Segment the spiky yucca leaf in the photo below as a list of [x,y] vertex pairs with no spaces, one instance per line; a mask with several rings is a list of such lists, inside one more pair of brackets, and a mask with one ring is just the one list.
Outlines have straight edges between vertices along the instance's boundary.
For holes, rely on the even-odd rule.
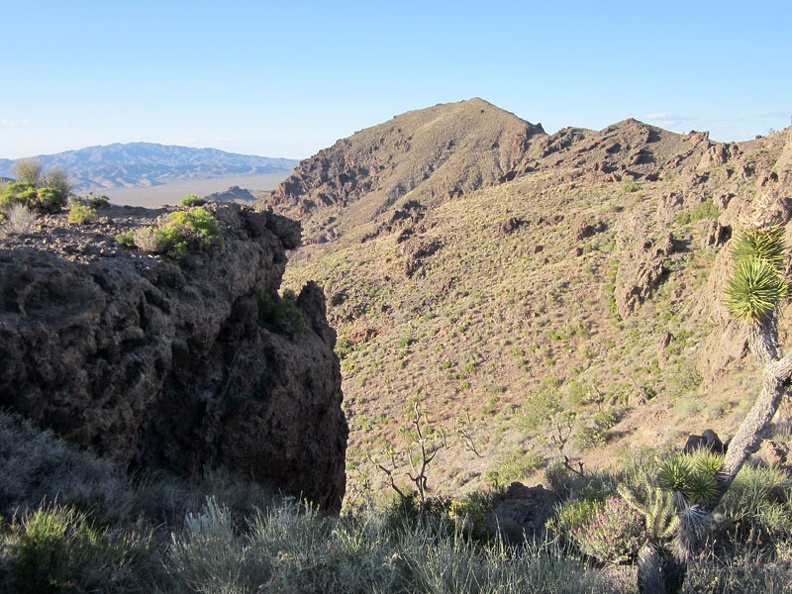
[[783,268],[785,257],[785,245],[783,240],[784,228],[781,224],[768,227],[754,228],[739,234],[731,249],[731,254],[736,263],[754,260],[764,260],[780,272]]
[[673,492],[685,492],[692,469],[690,461],[687,457],[679,456],[673,456],[663,460],[659,466],[657,476],[657,483],[660,488],[666,491]]
[[690,455],[695,472],[715,477],[720,471],[724,459],[724,455],[711,452],[703,448],[699,448]]
[[759,322],[773,314],[780,300],[787,296],[787,283],[774,267],[765,259],[752,259],[737,262],[733,272],[727,283],[725,304],[733,316],[738,319],[749,322]]
[[714,475],[696,471],[694,470],[688,478],[687,486],[684,492],[688,499],[698,504],[707,504],[714,500],[719,494],[719,485]]
[[702,542],[711,528],[712,522],[712,516],[697,506],[693,506],[678,515],[679,521],[678,529],[671,544],[671,548],[677,558],[688,560],[692,556],[693,552],[699,550]]

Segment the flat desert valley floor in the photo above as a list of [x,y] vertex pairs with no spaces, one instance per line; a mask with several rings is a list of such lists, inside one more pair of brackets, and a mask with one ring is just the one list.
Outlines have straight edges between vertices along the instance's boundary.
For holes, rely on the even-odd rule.
[[175,205],[188,194],[195,194],[202,197],[215,192],[221,192],[235,186],[247,189],[257,197],[273,189],[284,179],[288,176],[290,172],[281,172],[262,175],[228,177],[204,180],[186,181],[158,186],[127,188],[112,188],[105,191],[94,191],[94,194],[106,194],[112,203],[120,205],[140,206],[150,208],[154,208],[164,205]]

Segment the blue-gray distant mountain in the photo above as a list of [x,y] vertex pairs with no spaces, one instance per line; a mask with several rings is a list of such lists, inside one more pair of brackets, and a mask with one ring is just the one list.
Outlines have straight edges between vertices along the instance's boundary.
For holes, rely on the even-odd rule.
[[[97,146],[50,155],[41,155],[32,158],[39,159],[45,168],[56,166],[64,168],[68,173],[76,191],[103,190],[114,188],[155,186],[179,181],[211,179],[235,176],[258,175],[291,171],[298,164],[297,160],[238,154],[209,148],[193,148],[140,142],[123,144],[118,143],[105,146]],[[0,158],[0,176],[8,175],[15,161]]]

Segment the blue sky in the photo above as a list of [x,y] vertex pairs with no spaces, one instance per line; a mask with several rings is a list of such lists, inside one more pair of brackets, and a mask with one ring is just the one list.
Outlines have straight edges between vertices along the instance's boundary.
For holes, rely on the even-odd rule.
[[567,126],[600,129],[630,116],[674,131],[709,130],[714,141],[745,140],[789,125],[792,112],[792,3],[788,0],[652,2],[491,0],[487,2],[408,0],[393,2],[283,0],[206,2],[199,0],[74,1],[0,0],[3,27],[0,33],[0,158],[16,158],[116,142],[142,141],[221,149],[273,157],[305,158],[340,139],[406,111],[478,96],[552,132]]

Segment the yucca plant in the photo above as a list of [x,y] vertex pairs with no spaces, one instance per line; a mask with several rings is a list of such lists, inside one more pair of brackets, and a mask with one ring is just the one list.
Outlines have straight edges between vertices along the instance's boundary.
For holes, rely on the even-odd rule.
[[764,260],[781,273],[785,262],[786,252],[783,239],[784,227],[776,224],[766,225],[753,225],[750,230],[742,232],[736,237],[730,252],[733,259],[736,263],[752,260]]
[[[757,212],[747,229],[735,238],[731,252],[734,262],[732,273],[726,284],[724,304],[736,320],[747,324],[749,348],[760,364],[765,366],[762,390],[731,442],[722,463],[719,458],[703,454],[694,459],[679,457],[668,459],[660,465],[657,484],[667,495],[656,493],[654,499],[658,507],[651,512],[661,522],[654,527],[656,536],[663,535],[657,544],[650,543],[638,553],[638,586],[641,593],[679,592],[685,576],[689,559],[703,544],[712,523],[712,512],[724,498],[746,460],[758,447],[763,432],[775,414],[792,378],[792,355],[782,356],[778,344],[778,318],[781,302],[787,297],[785,228],[776,222],[767,222],[767,197],[763,196],[756,200]],[[677,520],[669,520],[668,507],[676,508]]]
[[750,324],[764,322],[775,315],[780,302],[788,293],[788,284],[783,275],[786,249],[783,239],[784,228],[778,224],[768,226],[755,226],[739,234],[731,250],[731,254],[735,264],[732,274],[727,282],[725,305],[736,319]]
[[768,261],[763,259],[748,259],[737,263],[733,273],[727,283],[725,305],[736,319],[748,322],[760,322],[773,315],[781,299],[785,297],[788,291],[787,283],[772,264]]

